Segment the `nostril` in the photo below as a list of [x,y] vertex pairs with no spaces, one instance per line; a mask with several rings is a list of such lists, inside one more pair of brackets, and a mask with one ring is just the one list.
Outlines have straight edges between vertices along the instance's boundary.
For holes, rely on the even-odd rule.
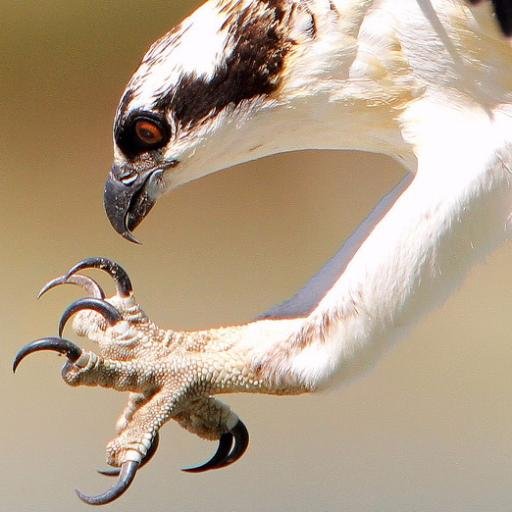
[[134,173],[128,173],[125,175],[119,177],[119,179],[124,185],[129,186],[133,184],[137,179],[137,174],[133,172]]
[[133,166],[129,165],[117,166],[119,165],[114,165],[111,170],[111,177],[116,181],[121,183],[126,186],[132,185],[139,177],[139,173],[135,170]]

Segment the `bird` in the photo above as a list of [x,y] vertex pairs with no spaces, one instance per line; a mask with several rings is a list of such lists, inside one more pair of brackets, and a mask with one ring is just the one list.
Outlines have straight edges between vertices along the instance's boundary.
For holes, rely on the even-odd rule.
[[[512,5],[510,0],[479,1],[441,0],[209,0],[151,46],[123,93],[114,120],[114,161],[104,188],[104,207],[112,227],[127,240],[137,242],[133,233],[161,196],[189,182],[240,163],[277,153],[306,149],[360,150],[388,155],[409,171],[397,186],[388,193],[320,271],[292,297],[245,324],[195,331],[164,330],[153,323],[134,297],[132,282],[120,264],[104,257],[86,258],[46,285],[40,294],[62,284],[80,285],[89,295],[70,304],[59,321],[59,337],[41,338],[22,347],[15,357],[14,370],[28,354],[51,349],[68,357],[61,375],[69,385],[100,386],[130,393],[129,401],[116,426],[117,435],[107,446],[108,475],[119,475],[115,484],[102,495],[89,496],[77,491],[82,501],[99,506],[118,498],[130,487],[138,469],[149,461],[157,449],[161,425],[172,419],[191,432],[219,442],[217,451],[207,463],[187,471],[196,472],[225,467],[242,457],[250,438],[241,419],[214,395],[237,392],[283,395],[313,392],[365,373],[416,321],[447,298],[474,263],[511,237],[512,205]],[[88,269],[104,270],[115,280],[116,292],[110,299],[93,279],[81,273]],[[88,351],[61,336],[71,316],[75,332],[98,343],[98,352]]]

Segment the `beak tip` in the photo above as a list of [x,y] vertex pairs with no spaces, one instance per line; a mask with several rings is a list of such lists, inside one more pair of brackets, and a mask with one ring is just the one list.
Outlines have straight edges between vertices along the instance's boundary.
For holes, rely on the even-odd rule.
[[125,230],[121,235],[127,240],[133,243],[138,245],[142,245],[142,241],[141,243],[137,238],[135,238],[132,232],[128,230]]
[[116,176],[111,172],[105,185],[104,194],[104,208],[110,223],[116,232],[126,239],[133,243],[140,244],[141,242],[135,238],[132,231],[145,217],[154,204],[154,200],[150,198],[145,189],[146,183],[150,176],[143,176],[130,186],[127,186],[114,177]]

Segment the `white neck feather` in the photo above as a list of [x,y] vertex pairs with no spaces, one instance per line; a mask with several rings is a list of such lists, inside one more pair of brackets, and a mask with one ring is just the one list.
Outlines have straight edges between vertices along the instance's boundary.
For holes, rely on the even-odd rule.
[[[357,57],[346,68],[343,54],[338,70],[348,73],[336,99],[336,79],[326,86],[326,96],[318,95],[314,101],[325,101],[309,111],[318,113],[318,122],[311,130],[323,128],[322,136],[302,147],[316,147],[316,140],[324,140],[323,147],[367,149],[389,154],[407,163],[411,173],[389,194],[385,197],[334,257],[295,297],[265,314],[260,320],[241,327],[240,348],[249,353],[255,366],[264,369],[277,386],[315,389],[335,375],[344,380],[372,365],[377,356],[421,316],[443,301],[464,276],[472,264],[509,236],[509,219],[511,210],[512,110],[508,104],[511,78],[507,76],[480,94],[471,78],[471,66],[476,66],[477,74],[489,48],[495,48],[495,60],[487,72],[494,76],[499,70],[512,69],[512,50],[497,38],[480,40],[473,30],[494,30],[491,24],[478,25],[468,8],[461,3],[433,2],[436,8],[434,23],[426,6],[429,2],[407,2],[407,19],[393,19],[394,12],[406,2],[377,2],[383,16],[391,20],[382,39],[375,38],[374,23],[379,8],[369,11],[358,34]],[[301,87],[289,85],[295,113],[299,108]],[[339,9],[368,4],[339,1]],[[387,101],[379,91],[387,80],[389,85]],[[475,46],[463,50],[457,45],[464,39]],[[352,113],[356,124],[340,123],[340,118],[349,119]],[[329,119],[338,131],[330,134]],[[371,52],[380,58],[371,65]],[[341,37],[339,31],[326,37]],[[365,22],[372,30],[365,31]]]
[[[504,135],[512,132],[512,119],[505,115],[498,116],[492,122],[483,111],[470,124],[465,112],[451,112],[438,109],[436,119],[445,129],[434,126],[424,134],[422,147],[418,148],[419,166],[416,176],[409,175],[388,195],[328,264],[291,300],[266,314],[264,318],[244,327],[240,345],[250,353],[255,366],[265,368],[277,388],[299,386],[314,390],[333,377],[341,381],[365,370],[375,362],[376,358],[422,316],[445,299],[459,283],[474,262],[481,258],[510,235],[512,145],[504,141]],[[435,108],[432,104],[421,106],[416,108]]]

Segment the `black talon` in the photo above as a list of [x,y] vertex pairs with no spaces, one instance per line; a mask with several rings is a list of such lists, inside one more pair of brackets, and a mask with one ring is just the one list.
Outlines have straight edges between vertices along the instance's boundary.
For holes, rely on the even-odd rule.
[[[154,437],[151,445],[146,454],[143,458],[139,465],[139,469],[145,465],[152,459],[156,452],[159,444],[159,433],[157,432]],[[107,468],[98,470],[98,474],[99,473],[106,476],[116,476],[120,474],[120,468],[113,467],[111,468]]]
[[223,433],[220,438],[218,447],[216,452],[210,460],[200,466],[182,469],[182,471],[192,473],[197,473],[207,471],[213,469],[217,469],[226,459],[229,455],[233,442],[233,435],[231,432]]
[[237,423],[229,432],[223,434],[220,439],[217,451],[213,457],[206,463],[198,467],[183,469],[183,471],[194,473],[215,469],[219,469],[227,466],[237,461],[245,452],[249,443],[249,436],[247,428],[240,419]]
[[132,482],[139,466],[139,462],[133,461],[128,461],[122,464],[118,481],[107,491],[105,493],[95,496],[88,496],[76,489],[75,491],[78,497],[86,503],[93,505],[103,505],[111,502],[120,497],[128,488]]
[[128,297],[133,291],[132,285],[127,273],[120,265],[113,261],[103,257],[93,257],[87,258],[74,265],[66,274],[66,279],[80,270],[93,268],[102,270],[106,272],[115,280],[118,293],[122,297]]
[[57,286],[63,284],[73,284],[81,287],[92,297],[100,299],[105,299],[105,293],[97,282],[93,279],[87,276],[79,275],[72,275],[67,278],[65,276],[61,276],[52,280],[45,284],[38,294],[37,297],[38,299],[48,291]]
[[82,353],[82,349],[70,341],[61,338],[53,337],[39,339],[27,344],[20,349],[16,355],[13,364],[13,372],[15,372],[18,366],[24,358],[34,352],[45,350],[50,350],[55,351],[66,356],[69,361],[73,363],[79,358]]
[[102,315],[111,326],[122,319],[122,316],[114,306],[104,300],[95,298],[82,298],[69,305],[63,313],[59,323],[59,336],[61,336],[67,321],[72,315],[81,310],[87,309],[92,310]]
[[245,452],[248,446],[249,442],[249,434],[247,429],[244,423],[240,419],[231,431],[234,436],[234,444],[233,448],[228,457],[219,467],[224,467],[233,463],[240,459]]

